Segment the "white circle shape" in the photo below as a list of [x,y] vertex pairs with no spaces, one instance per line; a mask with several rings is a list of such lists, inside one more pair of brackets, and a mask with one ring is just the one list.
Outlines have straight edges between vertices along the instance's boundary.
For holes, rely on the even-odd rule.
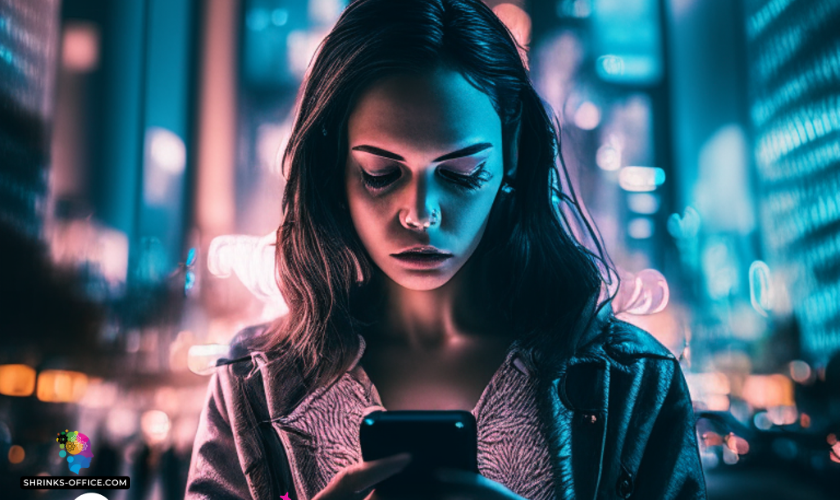
[[163,128],[157,127],[151,127],[148,132],[149,136],[149,154],[152,160],[157,167],[166,172],[173,175],[179,175],[184,172],[186,164],[186,147],[183,140],[175,133]]
[[100,494],[96,493],[88,492],[90,493],[85,493],[76,498],[75,500],[108,500],[107,498]]

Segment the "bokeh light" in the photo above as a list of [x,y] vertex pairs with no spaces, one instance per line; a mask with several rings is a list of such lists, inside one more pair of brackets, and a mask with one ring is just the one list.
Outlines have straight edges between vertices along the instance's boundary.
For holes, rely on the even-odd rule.
[[157,443],[161,442],[167,438],[171,427],[171,423],[168,415],[162,411],[156,410],[143,412],[140,421],[141,428],[146,439],[151,443]]
[[[239,0],[235,1],[155,0],[0,0],[0,88],[5,112],[0,141],[0,222],[29,243],[3,262],[15,277],[7,281],[0,377],[0,448],[19,475],[49,475],[73,453],[44,455],[38,441],[72,425],[98,446],[93,466],[130,472],[145,466],[149,481],[131,486],[138,500],[183,495],[192,446],[210,377],[232,352],[230,342],[245,327],[273,322],[290,311],[280,291],[275,258],[289,171],[281,163],[301,108],[301,85],[326,35],[348,4],[347,0]],[[564,195],[551,203],[579,206],[600,235],[581,243],[595,253],[596,241],[606,250],[612,280],[600,294],[617,318],[649,332],[678,361],[691,394],[709,499],[791,497],[822,500],[807,488],[823,488],[833,499],[840,462],[837,359],[840,348],[840,81],[840,0],[765,0],[739,1],[487,0],[487,4],[515,38],[522,61],[559,132],[557,147],[569,175],[560,176]],[[583,221],[569,221],[574,234]]]
[[26,365],[20,364],[12,364],[8,365],[0,365],[0,395],[23,397],[31,395],[35,389],[36,377],[36,371],[32,368]]
[[619,175],[619,182],[622,188],[627,191],[636,192],[640,192],[653,191],[665,182],[665,173],[662,169],[653,167],[629,166],[621,169]]
[[39,373],[37,381],[37,390],[36,394],[39,400],[46,402],[63,403],[71,402],[76,403],[81,401],[86,391],[88,383],[88,377],[83,373],[64,370],[45,370]]
[[14,445],[9,448],[8,455],[8,459],[11,464],[19,464],[24,461],[26,454],[24,448],[19,445]]

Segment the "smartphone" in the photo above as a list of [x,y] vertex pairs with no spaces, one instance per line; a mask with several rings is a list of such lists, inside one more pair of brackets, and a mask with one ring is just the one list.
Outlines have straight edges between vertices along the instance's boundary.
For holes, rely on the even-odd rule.
[[434,491],[436,486],[433,476],[434,469],[442,467],[460,469],[477,473],[477,428],[474,416],[469,411],[442,411],[403,410],[399,411],[375,411],[365,416],[360,424],[360,444],[364,461],[370,461],[404,452],[412,453],[412,460],[404,470],[377,485],[375,490],[386,495],[421,494]]

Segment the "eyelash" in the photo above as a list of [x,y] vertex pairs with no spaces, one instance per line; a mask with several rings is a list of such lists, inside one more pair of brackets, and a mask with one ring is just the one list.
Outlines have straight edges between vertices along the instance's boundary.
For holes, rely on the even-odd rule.
[[[482,162],[472,174],[466,175],[456,174],[452,172],[443,170],[438,171],[442,176],[455,184],[459,188],[471,191],[480,188],[482,184],[490,180],[486,176],[485,162]],[[383,175],[372,175],[362,170],[362,178],[365,185],[372,190],[378,190],[383,189],[397,180],[400,176],[400,171],[396,170]]]

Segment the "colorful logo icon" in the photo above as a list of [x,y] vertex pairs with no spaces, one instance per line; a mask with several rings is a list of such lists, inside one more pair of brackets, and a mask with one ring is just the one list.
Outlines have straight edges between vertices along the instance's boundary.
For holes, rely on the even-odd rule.
[[59,443],[59,456],[67,459],[69,469],[77,475],[82,468],[89,468],[92,456],[92,444],[87,436],[77,431],[70,432],[67,428],[65,432],[57,433],[56,441]]

